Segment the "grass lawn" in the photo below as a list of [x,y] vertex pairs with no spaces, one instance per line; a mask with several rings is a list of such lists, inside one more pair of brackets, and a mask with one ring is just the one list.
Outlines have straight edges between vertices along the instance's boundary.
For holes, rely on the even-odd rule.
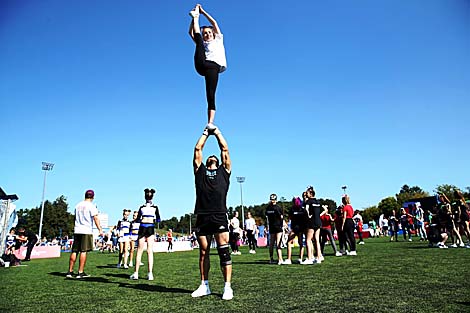
[[[470,312],[470,249],[459,248],[447,249],[428,248],[425,242],[388,242],[387,238],[366,239],[366,244],[358,246],[358,256],[333,257],[331,246],[326,246],[325,261],[319,265],[297,265],[281,266],[268,264],[268,249],[260,247],[255,255],[248,254],[248,248],[242,247],[242,255],[233,256],[233,279],[234,299],[230,301],[221,300],[223,285],[216,249],[211,252],[211,271],[210,286],[213,294],[203,298],[193,299],[190,294],[200,283],[198,271],[198,251],[155,254],[154,281],[142,279],[135,281],[128,280],[134,270],[116,269],[117,254],[89,253],[85,272],[93,276],[82,280],[64,278],[68,267],[69,253],[62,253],[61,258],[33,260],[20,267],[0,268],[0,312],[205,312],[438,312]],[[146,266],[142,266],[140,277],[146,277]]]

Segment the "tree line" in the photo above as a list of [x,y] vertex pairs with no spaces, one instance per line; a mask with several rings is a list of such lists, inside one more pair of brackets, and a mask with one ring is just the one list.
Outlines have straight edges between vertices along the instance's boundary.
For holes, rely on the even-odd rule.
[[[61,196],[52,202],[45,200],[44,205],[43,227],[42,232],[44,237],[51,238],[60,237],[65,234],[72,235],[74,228],[74,215],[68,211],[69,207],[65,196]],[[429,197],[431,194],[416,186],[409,186],[405,184],[401,188],[397,194],[383,199],[376,205],[361,209],[361,214],[365,222],[378,219],[381,214],[387,216],[391,215],[392,210],[398,211],[404,203],[410,200],[420,198]],[[158,223],[158,228],[165,230],[172,229],[175,233],[188,234],[195,223],[195,216],[192,214],[186,214],[178,218],[176,216]],[[18,217],[18,226],[23,226],[38,234],[41,206],[30,209],[21,209],[17,211]],[[462,189],[450,184],[443,184],[436,187],[432,194],[442,193],[446,194],[450,201],[454,201],[454,190],[458,189],[462,191],[466,199],[470,199],[470,186]],[[255,219],[258,225],[266,225],[265,209],[269,203],[263,203],[258,205],[244,206],[244,213],[250,212]],[[338,205],[333,199],[318,199],[322,205],[327,205],[330,213],[334,213]],[[286,216],[291,206],[291,199],[280,198],[278,203],[284,211]],[[228,213],[231,218],[236,210],[241,217],[242,210],[241,206],[228,207]]]

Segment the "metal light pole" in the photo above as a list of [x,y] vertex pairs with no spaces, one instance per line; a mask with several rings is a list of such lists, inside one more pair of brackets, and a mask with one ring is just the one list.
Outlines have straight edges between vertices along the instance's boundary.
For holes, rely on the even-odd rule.
[[189,213],[189,233],[191,237],[192,233],[192,220],[191,222],[192,218],[192,215],[193,214]]
[[343,189],[343,193],[345,196],[346,192],[347,186],[345,185],[341,187]]
[[242,214],[242,228],[246,227],[245,226],[244,222],[245,220],[244,210],[243,203],[242,183],[244,183],[245,179],[245,177],[236,177],[237,181],[240,185],[241,204]]
[[42,195],[42,205],[40,218],[39,231],[39,240],[42,240],[42,227],[43,221],[44,205],[44,201],[46,186],[46,180],[47,172],[52,170],[54,165],[53,163],[42,162],[42,169],[44,172],[43,192]]

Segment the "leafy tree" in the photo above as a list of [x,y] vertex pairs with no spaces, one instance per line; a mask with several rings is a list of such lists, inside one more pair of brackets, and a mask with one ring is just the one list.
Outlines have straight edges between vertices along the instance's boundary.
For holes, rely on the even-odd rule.
[[397,211],[400,209],[401,205],[400,205],[395,197],[388,197],[381,200],[378,205],[378,208],[381,213],[385,214],[385,216],[390,216],[392,212],[392,210],[396,210]]
[[397,203],[398,202],[400,206],[404,203],[410,200],[410,199],[428,197],[429,195],[430,194],[426,192],[421,189],[421,188],[417,186],[410,187],[406,184],[401,187],[400,193],[396,194]]
[[[50,239],[57,237],[65,233],[72,234],[74,227],[74,215],[68,212],[68,205],[65,196],[60,196],[53,202],[46,200],[44,204],[42,236]],[[30,209],[20,209],[18,212],[18,219],[19,221],[18,226],[22,226],[36,233],[39,233],[39,227],[41,210],[41,206]]]
[[366,207],[362,212],[362,216],[363,216],[364,223],[366,223],[373,220],[377,221],[382,213],[381,209],[377,206]]

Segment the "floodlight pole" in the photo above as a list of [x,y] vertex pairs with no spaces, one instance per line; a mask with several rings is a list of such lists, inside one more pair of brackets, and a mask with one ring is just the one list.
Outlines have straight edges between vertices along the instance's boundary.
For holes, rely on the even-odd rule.
[[345,185],[341,187],[343,190],[343,194],[345,195],[346,194],[347,186]]
[[244,184],[245,178],[246,177],[236,177],[237,181],[240,185],[240,191],[241,201],[242,219],[242,227],[244,230],[245,225],[244,223],[245,219],[243,203],[243,199],[242,186],[243,182]]
[[54,166],[54,164],[52,163],[42,162],[42,169],[44,172],[43,190],[42,197],[42,203],[40,219],[39,230],[39,240],[42,240],[42,226],[43,222],[44,206],[44,202],[46,186],[46,180],[47,172],[52,170]]

